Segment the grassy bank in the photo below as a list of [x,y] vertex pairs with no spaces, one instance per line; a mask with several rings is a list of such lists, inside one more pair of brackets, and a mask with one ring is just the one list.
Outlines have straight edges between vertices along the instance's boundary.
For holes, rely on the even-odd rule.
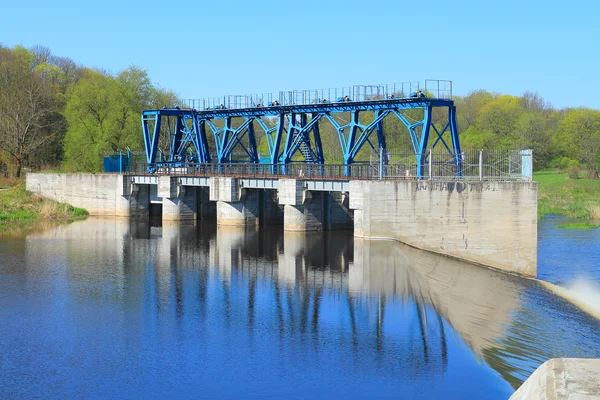
[[83,209],[71,206],[67,204],[57,202],[26,191],[23,182],[6,190],[0,191],[0,228],[16,221],[29,221],[41,219],[55,219],[79,217],[88,215],[87,211]]
[[569,179],[567,173],[560,173],[545,171],[534,173],[534,179],[538,184],[538,213],[540,217],[547,215],[558,215],[579,218],[585,220],[596,220],[600,219],[600,180],[584,179]]

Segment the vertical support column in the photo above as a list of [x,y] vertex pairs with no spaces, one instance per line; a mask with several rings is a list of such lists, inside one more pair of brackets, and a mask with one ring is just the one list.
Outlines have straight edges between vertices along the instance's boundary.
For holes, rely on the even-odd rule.
[[279,204],[284,205],[284,230],[289,231],[322,231],[326,226],[326,215],[325,198],[326,192],[310,192],[304,188],[304,181],[289,179],[281,179],[279,182]]
[[194,221],[196,218],[196,187],[185,187],[179,184],[177,176],[158,176],[158,188],[157,195],[162,198],[162,221]]
[[129,198],[130,218],[133,219],[149,219],[150,211],[150,194],[149,185],[145,185],[133,184],[131,194]]
[[[314,123],[312,128],[313,132],[315,145],[316,149],[317,158],[316,162],[319,164],[324,164],[324,154],[323,150],[322,143],[319,126],[320,120]],[[314,112],[311,116],[311,120],[315,118],[321,118]]]
[[452,141],[455,158],[456,170],[456,176],[458,177],[462,176],[462,150],[460,145],[459,134],[458,128],[456,120],[456,106],[450,106],[448,112],[448,116],[449,120],[451,137]]
[[349,199],[348,208],[353,211],[354,233],[354,237],[365,237],[370,235],[370,205],[369,201],[365,201],[365,197],[369,194],[367,185],[368,181],[362,181],[357,180],[349,182]]
[[480,150],[479,155],[479,180],[482,181],[483,181],[483,152],[484,151]]
[[270,147],[271,155],[270,153],[272,168],[272,172],[275,173],[278,167],[277,164],[281,163],[280,156],[280,150],[281,142],[285,128],[285,113],[280,113],[278,117],[278,122],[277,129],[274,140],[271,144],[271,149]]
[[217,225],[234,226],[258,225],[260,221],[260,195],[258,190],[254,190],[244,189],[243,194],[237,178],[219,177],[211,177],[210,200],[216,201],[217,221]]
[[344,164],[346,164],[345,169],[345,176],[351,176],[351,168],[348,166],[354,162],[353,150],[356,139],[356,136],[359,130],[359,111],[351,111],[350,131],[348,137],[346,141],[346,148],[343,148],[344,154]]
[[424,108],[424,116],[422,129],[421,136],[419,143],[418,153],[416,157],[417,159],[417,177],[421,179],[424,175],[426,153],[427,149],[430,130],[431,125],[432,111],[432,106],[428,106]]
[[180,154],[181,140],[182,140],[184,124],[183,117],[180,115],[176,117],[174,130],[173,134],[173,138],[171,143],[171,147],[170,162],[178,161],[174,158],[177,156],[183,156],[183,154]]
[[255,137],[254,125],[254,118],[250,117],[250,120],[248,124],[247,130],[251,155],[251,162],[255,163],[259,163],[260,162],[257,149],[257,145]]

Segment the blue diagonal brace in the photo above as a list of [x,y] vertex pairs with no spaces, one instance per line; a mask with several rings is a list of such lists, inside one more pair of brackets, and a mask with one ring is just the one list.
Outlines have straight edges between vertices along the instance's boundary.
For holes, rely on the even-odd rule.
[[[142,125],[144,137],[144,145],[145,145],[147,164],[154,164],[158,150],[159,136],[160,138],[161,120],[160,115],[156,112],[144,112],[142,115]],[[154,122],[153,131],[151,134],[149,124],[150,120]]]
[[419,144],[418,153],[416,154],[417,168],[417,177],[422,178],[425,173],[425,167],[427,159],[427,149],[429,138],[432,114],[432,108],[433,107],[429,106],[424,109],[423,127]]

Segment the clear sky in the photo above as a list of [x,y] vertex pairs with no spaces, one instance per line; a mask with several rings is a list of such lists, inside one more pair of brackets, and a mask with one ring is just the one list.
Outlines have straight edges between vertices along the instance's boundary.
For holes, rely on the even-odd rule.
[[0,10],[0,44],[11,47],[20,44],[28,47],[39,44],[49,47],[55,55],[70,57],[79,64],[118,72],[133,64],[146,69],[155,84],[176,91],[182,98],[192,98],[298,89],[311,89],[434,79],[453,80],[455,94],[462,95],[477,89],[520,95],[527,90],[536,91],[557,108],[580,106],[600,108],[600,3],[586,0],[564,1],[446,1],[428,0],[335,1],[321,0],[285,1],[121,1],[21,1],[3,1]]

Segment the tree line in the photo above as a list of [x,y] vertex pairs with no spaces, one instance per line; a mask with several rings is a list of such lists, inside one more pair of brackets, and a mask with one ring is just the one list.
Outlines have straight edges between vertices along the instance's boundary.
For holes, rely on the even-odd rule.
[[0,46],[0,171],[17,177],[21,176],[24,167],[36,169],[56,169],[81,172],[96,172],[100,170],[102,156],[128,147],[139,149],[143,148],[140,124],[140,112],[144,109],[153,108],[175,102],[177,98],[173,92],[156,87],[151,82],[146,71],[134,66],[115,74],[79,65],[69,58],[54,56],[48,48],[37,46],[27,49],[21,46],[10,48]]
[[[174,92],[160,88],[153,84],[145,70],[132,66],[116,74],[79,65],[69,58],[54,56],[47,47],[37,46],[27,49],[21,46],[10,48],[0,46],[0,172],[19,177],[25,167],[35,169],[54,169],[79,172],[99,172],[102,167],[102,159],[105,155],[127,148],[142,150],[143,146],[140,121],[140,111],[177,103],[178,99]],[[521,96],[513,96],[478,90],[461,97],[455,97],[461,144],[464,149],[534,149],[534,169],[582,167],[595,179],[600,178],[600,110],[582,107],[556,110],[537,93],[526,92]],[[406,129],[400,121],[385,120],[388,149],[410,149],[410,143]],[[330,127],[322,130],[324,149],[328,160],[339,161],[341,154],[336,132]],[[419,111],[411,110],[414,120],[420,120]],[[433,119],[444,119],[441,113]]]

